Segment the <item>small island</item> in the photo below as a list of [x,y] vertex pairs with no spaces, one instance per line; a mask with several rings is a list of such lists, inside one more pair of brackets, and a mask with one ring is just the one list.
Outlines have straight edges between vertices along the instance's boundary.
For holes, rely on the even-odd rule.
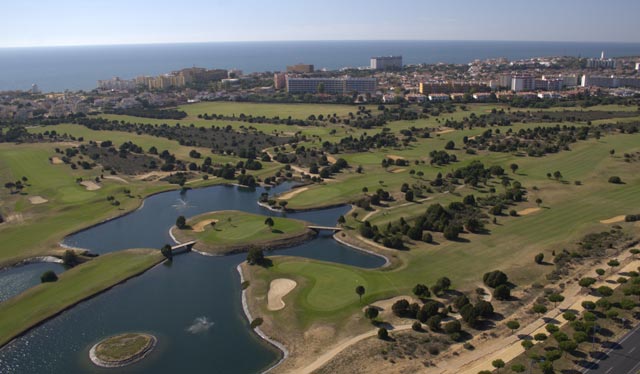
[[252,247],[257,247],[263,249],[273,249],[289,247],[299,244],[314,237],[317,233],[308,227],[307,222],[280,217],[271,217],[237,211],[217,211],[196,216],[185,222],[182,227],[174,226],[171,230],[172,236],[180,242],[196,241],[195,249],[204,252],[215,254],[229,254],[247,251]]
[[126,366],[143,359],[155,347],[157,340],[155,336],[143,333],[125,333],[107,338],[98,343],[91,348],[89,353],[91,361],[96,365],[103,367],[112,368]]

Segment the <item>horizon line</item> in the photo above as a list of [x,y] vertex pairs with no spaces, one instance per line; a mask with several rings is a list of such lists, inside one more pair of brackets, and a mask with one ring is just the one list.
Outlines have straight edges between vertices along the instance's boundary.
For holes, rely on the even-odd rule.
[[19,49],[42,48],[58,48],[81,47],[107,47],[130,46],[169,45],[207,44],[254,43],[269,43],[332,42],[499,42],[522,43],[586,43],[627,44],[640,44],[640,42],[634,41],[596,41],[574,40],[518,40],[496,39],[305,39],[298,40],[264,40],[210,41],[196,41],[174,42],[169,41],[149,42],[113,43],[83,44],[62,44],[40,45],[28,45],[0,46],[0,49]]

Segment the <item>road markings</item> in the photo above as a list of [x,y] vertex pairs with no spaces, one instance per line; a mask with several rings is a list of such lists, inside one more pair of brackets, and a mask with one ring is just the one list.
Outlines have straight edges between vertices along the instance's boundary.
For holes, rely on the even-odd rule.
[[634,346],[630,351],[629,349],[629,353],[631,353],[635,351],[637,347]]
[[609,374],[613,369],[613,367],[611,367],[604,373]]

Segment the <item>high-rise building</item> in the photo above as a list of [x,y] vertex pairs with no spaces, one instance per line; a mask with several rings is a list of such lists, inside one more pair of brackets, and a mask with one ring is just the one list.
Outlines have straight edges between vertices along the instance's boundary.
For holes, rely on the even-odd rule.
[[530,91],[535,89],[535,79],[533,76],[525,75],[516,75],[512,77],[511,86],[511,90],[516,92],[523,91]]
[[371,57],[370,62],[370,68],[374,70],[398,70],[402,69],[403,65],[402,56],[381,56],[379,57]]
[[275,73],[274,76],[274,88],[278,90],[286,88],[286,74],[282,73]]
[[295,65],[291,65],[286,67],[287,73],[302,74],[313,73],[314,71],[314,65],[310,64],[304,64],[300,63]]
[[360,93],[375,93],[377,86],[377,80],[374,78],[353,78],[349,77],[343,78],[297,78],[286,76],[286,82],[287,92],[300,94],[303,93],[321,93],[345,95],[353,92]]

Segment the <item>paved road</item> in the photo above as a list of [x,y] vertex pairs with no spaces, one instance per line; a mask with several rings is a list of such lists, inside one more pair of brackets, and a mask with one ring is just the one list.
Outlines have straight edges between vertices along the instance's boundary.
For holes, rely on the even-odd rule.
[[606,357],[596,363],[592,369],[586,369],[582,373],[595,374],[636,374],[640,373],[640,326],[638,326],[619,341],[617,346],[606,352]]

